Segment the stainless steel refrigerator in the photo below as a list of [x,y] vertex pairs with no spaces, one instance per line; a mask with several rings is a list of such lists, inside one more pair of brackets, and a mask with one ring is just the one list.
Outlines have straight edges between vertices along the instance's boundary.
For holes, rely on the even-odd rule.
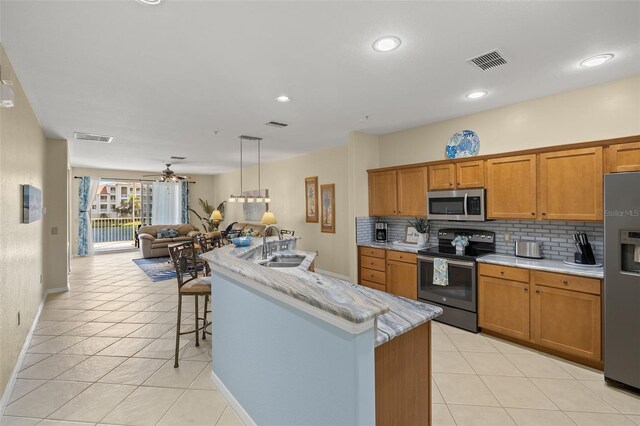
[[605,176],[604,201],[605,216],[604,223],[605,244],[604,317],[604,373],[606,378],[640,389],[640,172],[609,174]]

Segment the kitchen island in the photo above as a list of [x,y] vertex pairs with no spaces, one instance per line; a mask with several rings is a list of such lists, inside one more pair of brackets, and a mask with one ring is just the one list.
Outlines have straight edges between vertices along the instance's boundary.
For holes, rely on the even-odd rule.
[[[296,238],[270,238],[267,243],[277,251],[269,256],[271,268],[258,263],[263,241],[255,241],[247,248],[223,247],[203,255],[212,267],[212,359],[212,373],[217,386],[245,422],[261,424],[387,424],[400,421],[404,424],[430,424],[430,320],[441,314],[440,308],[388,294],[330,277],[307,271],[314,261],[315,254],[295,250]],[[287,256],[300,264],[294,267],[277,267],[276,258],[286,264]]]

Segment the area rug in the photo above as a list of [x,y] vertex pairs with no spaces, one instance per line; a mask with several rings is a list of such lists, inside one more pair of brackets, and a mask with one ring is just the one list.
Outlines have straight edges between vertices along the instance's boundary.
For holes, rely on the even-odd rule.
[[146,259],[142,258],[137,259],[133,259],[133,262],[145,272],[150,279],[154,282],[167,280],[176,278],[176,273],[172,262],[170,262],[170,257],[166,257],[150,258]]

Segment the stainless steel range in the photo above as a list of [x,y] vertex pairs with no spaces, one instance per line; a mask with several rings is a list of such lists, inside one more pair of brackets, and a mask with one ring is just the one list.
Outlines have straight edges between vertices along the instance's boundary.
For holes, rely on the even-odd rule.
[[[476,258],[486,254],[495,253],[495,232],[469,229],[441,229],[438,233],[438,246],[429,247],[418,251],[418,273],[419,279],[418,298],[443,308],[444,312],[437,320],[444,323],[478,333],[477,318],[477,267]],[[447,265],[448,285],[434,285],[434,264],[438,258],[446,260]],[[467,236],[469,243],[463,254],[456,253],[456,249],[450,244],[456,236]]]

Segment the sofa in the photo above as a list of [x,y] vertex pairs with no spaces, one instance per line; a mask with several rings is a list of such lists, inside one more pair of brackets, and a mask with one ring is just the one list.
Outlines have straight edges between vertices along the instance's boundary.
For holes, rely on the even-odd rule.
[[[200,234],[192,224],[177,224],[175,225],[159,225],[141,226],[138,231],[138,235],[140,246],[140,250],[143,258],[149,258],[169,256],[168,246],[170,244],[189,241],[192,241],[195,236]],[[168,238],[158,238],[158,230],[167,230],[169,229],[177,231],[177,236]]]

